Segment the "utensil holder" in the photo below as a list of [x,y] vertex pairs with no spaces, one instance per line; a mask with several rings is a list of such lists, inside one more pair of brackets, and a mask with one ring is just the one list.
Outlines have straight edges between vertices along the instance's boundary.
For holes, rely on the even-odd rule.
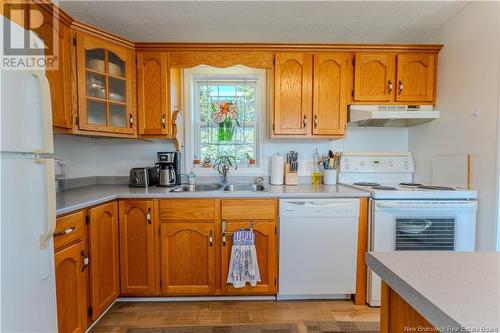
[[336,170],[326,169],[323,173],[323,184],[326,185],[336,185],[337,183],[337,172]]
[[291,164],[287,163],[285,165],[285,185],[298,185],[298,174],[299,173],[290,171],[290,165]]

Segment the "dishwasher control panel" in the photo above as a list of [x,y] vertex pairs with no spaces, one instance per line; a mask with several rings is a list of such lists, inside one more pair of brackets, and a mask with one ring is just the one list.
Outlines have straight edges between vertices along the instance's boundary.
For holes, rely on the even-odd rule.
[[337,199],[280,199],[280,217],[295,218],[303,217],[318,218],[347,217],[359,217],[359,199],[355,198],[351,199],[344,199],[341,198]]

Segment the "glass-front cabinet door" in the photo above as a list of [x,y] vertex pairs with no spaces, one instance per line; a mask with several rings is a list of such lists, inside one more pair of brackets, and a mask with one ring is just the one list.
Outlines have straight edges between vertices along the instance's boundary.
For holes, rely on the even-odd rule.
[[78,127],[82,130],[134,135],[136,131],[133,91],[133,51],[127,48],[88,36],[77,32],[77,66],[78,88]]

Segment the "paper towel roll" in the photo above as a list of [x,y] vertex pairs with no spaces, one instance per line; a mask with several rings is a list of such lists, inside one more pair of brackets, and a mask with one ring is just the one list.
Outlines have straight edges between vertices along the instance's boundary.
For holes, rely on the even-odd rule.
[[273,155],[271,158],[271,184],[274,185],[283,185],[284,179],[284,166],[285,162],[284,160],[284,156],[278,155]]

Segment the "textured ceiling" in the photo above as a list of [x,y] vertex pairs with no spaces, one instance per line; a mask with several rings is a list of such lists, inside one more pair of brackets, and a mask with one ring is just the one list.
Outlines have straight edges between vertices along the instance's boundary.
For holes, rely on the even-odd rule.
[[72,1],[60,1],[60,6],[76,19],[134,41],[207,42],[291,42],[314,43],[410,43],[439,42],[436,38],[436,32],[468,3],[467,2],[449,1],[389,1],[385,2],[371,1],[128,1]]

